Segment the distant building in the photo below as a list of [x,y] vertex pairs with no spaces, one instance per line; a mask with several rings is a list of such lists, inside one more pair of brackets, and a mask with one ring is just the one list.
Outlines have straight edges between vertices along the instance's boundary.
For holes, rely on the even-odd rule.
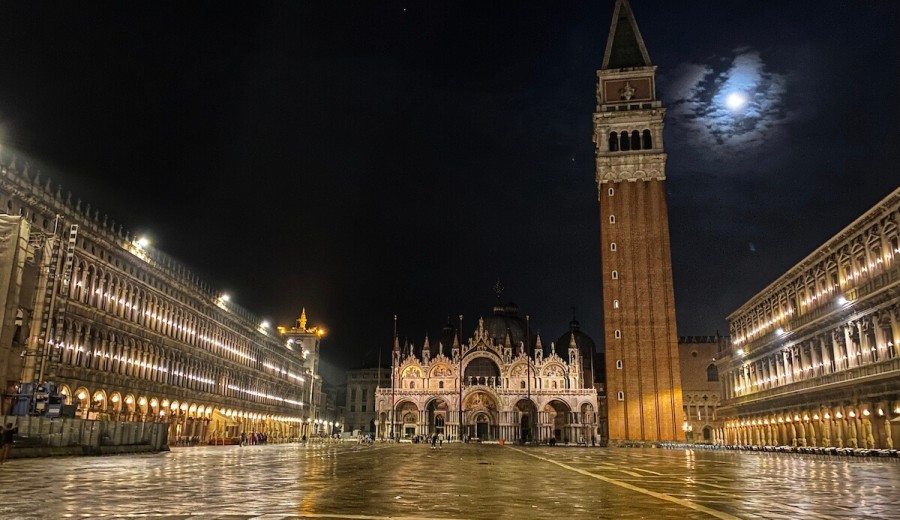
[[0,388],[3,392],[2,414],[48,414],[94,419],[168,422],[170,442],[201,442],[238,436],[242,432],[267,432],[272,440],[296,438],[308,430],[310,403],[316,403],[315,379],[320,330],[303,325],[286,338],[166,254],[126,233],[121,226],[47,182],[4,158],[0,163]]
[[482,440],[573,443],[599,441],[598,398],[592,378],[592,340],[582,333],[568,334],[568,345],[545,344],[529,329],[528,320],[519,316],[517,306],[496,304],[491,315],[479,320],[473,336],[465,343],[460,342],[457,329],[448,324],[437,342],[426,337],[420,349],[411,344],[402,348],[396,337],[393,348],[390,386],[379,388],[376,394],[377,436],[409,438],[437,433],[453,439],[464,437]]
[[376,417],[376,391],[378,387],[389,387],[391,368],[369,368],[346,371],[346,388],[345,392],[346,398],[344,409],[345,423],[345,431],[351,432],[357,430],[366,433],[375,433],[376,429],[375,421]]
[[678,363],[678,352],[666,190],[666,155],[663,140],[665,110],[657,94],[656,66],[652,64],[628,1],[617,0],[601,69],[597,73],[597,106],[593,118],[593,139],[596,146],[596,176],[600,211],[601,261],[606,362],[606,384],[610,441],[624,443],[683,440],[682,391]]
[[683,391],[684,421],[682,426],[688,442],[703,443],[713,443],[715,431],[723,426],[724,422],[718,416],[718,408],[721,402],[722,392],[716,361],[719,353],[728,347],[728,336],[689,336],[679,337],[679,353],[680,371]]
[[716,360],[726,395],[718,414],[727,421],[716,437],[721,443],[749,445],[782,445],[893,448],[900,433],[900,273],[900,189],[896,190],[805,258],[730,315],[731,344]]

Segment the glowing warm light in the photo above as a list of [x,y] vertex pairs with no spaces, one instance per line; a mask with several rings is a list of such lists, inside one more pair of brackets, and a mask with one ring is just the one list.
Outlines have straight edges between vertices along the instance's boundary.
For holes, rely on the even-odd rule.
[[865,409],[867,410],[863,410],[863,415],[867,417],[867,416],[871,415],[870,414],[869,410]]
[[146,398],[142,397],[139,401],[139,405],[143,406],[147,404],[147,402]]
[[86,399],[87,396],[85,392],[81,392],[77,395],[78,399],[82,400]]
[[839,419],[843,418],[843,414],[841,412],[837,412],[835,416],[835,417]]
[[738,356],[743,356],[745,352],[743,348],[739,348],[736,352]]
[[854,411],[850,411],[848,415],[851,419],[852,418],[856,417],[856,415]]
[[264,320],[260,325],[260,327],[266,329],[270,327],[270,323],[269,322]]
[[320,337],[324,336],[326,333],[325,329],[323,328],[318,328],[316,332],[316,334]]
[[776,329],[775,333],[780,336],[784,334],[784,332],[783,328],[780,328],[780,327]]
[[844,305],[849,302],[848,301],[843,295],[838,297],[837,302],[840,305]]
[[117,395],[113,395],[111,399],[111,400],[113,403],[117,403],[119,400],[119,396]]
[[224,302],[226,302],[230,301],[230,295],[226,293],[224,293],[220,296],[220,300]]
[[831,417],[829,413],[825,413],[824,418],[826,419],[830,419]]
[[145,237],[141,237],[136,240],[135,244],[140,247],[143,248],[147,247],[150,243],[149,239]]

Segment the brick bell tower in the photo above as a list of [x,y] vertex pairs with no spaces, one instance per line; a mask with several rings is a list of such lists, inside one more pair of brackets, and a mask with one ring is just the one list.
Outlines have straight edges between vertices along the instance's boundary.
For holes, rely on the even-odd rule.
[[617,0],[601,68],[598,72],[597,109],[593,121],[600,216],[609,431],[610,441],[671,441],[684,439],[682,394],[679,367],[665,179],[666,154],[663,145],[663,126],[665,111],[656,95],[655,72],[628,0]]

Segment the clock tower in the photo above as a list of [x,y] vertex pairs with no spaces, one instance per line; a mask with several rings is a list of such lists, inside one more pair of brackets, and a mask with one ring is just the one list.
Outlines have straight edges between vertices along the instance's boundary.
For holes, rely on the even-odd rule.
[[601,68],[598,72],[597,110],[593,117],[593,138],[596,145],[596,171],[600,216],[609,435],[612,444],[622,441],[656,442],[682,440],[683,407],[679,367],[665,181],[666,155],[663,144],[664,109],[657,97],[655,72],[628,0],[617,0]]

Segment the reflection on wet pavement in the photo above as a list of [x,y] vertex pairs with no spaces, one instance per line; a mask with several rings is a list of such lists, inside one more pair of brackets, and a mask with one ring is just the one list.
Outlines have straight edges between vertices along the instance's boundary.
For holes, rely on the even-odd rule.
[[779,454],[680,450],[520,447],[489,445],[445,444],[443,450],[412,444],[363,446],[350,444],[309,446],[291,445],[204,447],[178,449],[164,454],[94,458],[16,459],[0,467],[0,488],[5,499],[0,504],[0,518],[52,518],[94,516],[117,518],[133,516],[176,518],[196,517],[237,519],[256,518],[458,519],[589,518],[900,518],[900,463],[893,460],[833,458]]

